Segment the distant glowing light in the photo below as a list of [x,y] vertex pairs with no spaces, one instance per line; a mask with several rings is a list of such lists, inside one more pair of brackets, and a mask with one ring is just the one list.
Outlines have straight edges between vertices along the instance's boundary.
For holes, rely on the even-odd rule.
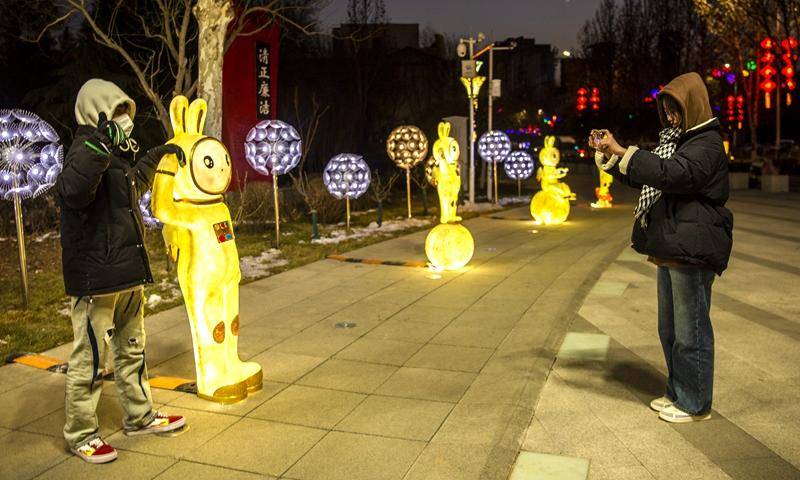
[[569,57],[571,56],[571,52],[568,50],[564,50],[562,53],[563,56],[565,57]]

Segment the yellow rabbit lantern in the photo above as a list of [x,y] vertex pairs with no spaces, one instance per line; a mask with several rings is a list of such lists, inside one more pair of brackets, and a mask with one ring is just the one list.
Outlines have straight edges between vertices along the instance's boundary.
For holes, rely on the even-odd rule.
[[438,128],[439,139],[433,144],[433,155],[437,163],[432,171],[432,182],[437,188],[440,204],[440,223],[430,231],[426,239],[425,248],[426,254],[432,266],[441,270],[453,270],[461,268],[469,262],[474,252],[474,240],[468,229],[459,223],[462,219],[457,214],[458,197],[461,185],[461,181],[458,168],[459,146],[455,139],[449,136],[450,126],[449,122],[440,122]]
[[193,342],[198,396],[204,399],[221,403],[231,403],[243,400],[247,395],[262,388],[262,369],[258,363],[241,361],[237,351],[239,328],[239,283],[241,275],[230,213],[222,195],[227,189],[231,179],[231,160],[226,147],[217,139],[202,134],[207,108],[205,100],[197,99],[190,104],[185,96],[177,96],[171,101],[170,114],[174,136],[168,143],[177,145],[183,150],[186,161],[180,165],[174,155],[164,155],[159,165],[153,186],[152,205],[153,214],[164,224],[163,234],[168,253],[177,266],[177,275],[187,310]]
[[575,200],[575,194],[571,192],[569,186],[560,180],[567,175],[569,168],[557,167],[560,161],[560,154],[555,145],[555,136],[546,136],[544,146],[540,153],[539,158],[542,165],[537,171],[537,178],[540,182],[541,190],[533,197],[530,207],[532,216],[538,223],[547,225],[563,223],[568,218],[570,210],[570,200]]
[[597,202],[593,202],[590,204],[592,208],[600,209],[601,208],[612,208],[612,203],[613,199],[610,188],[613,182],[613,176],[601,169],[598,169],[599,175],[600,186],[595,189],[595,193],[597,198]]

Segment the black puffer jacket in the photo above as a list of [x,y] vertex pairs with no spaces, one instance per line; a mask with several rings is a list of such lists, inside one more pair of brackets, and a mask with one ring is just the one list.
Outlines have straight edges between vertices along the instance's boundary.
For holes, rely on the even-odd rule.
[[650,210],[647,228],[643,229],[638,221],[633,222],[632,245],[637,252],[662,260],[694,265],[710,269],[720,275],[727,267],[732,247],[733,215],[725,206],[729,196],[728,161],[719,132],[720,126],[718,120],[714,119],[683,134],[678,140],[676,150],[671,158],[665,159],[645,150],[638,150],[631,156],[626,169],[627,175],[614,168],[609,172],[625,183],[638,188],[646,184],[662,191],[662,195]]
[[85,143],[94,129],[88,126],[79,126],[64,163],[64,169],[56,181],[57,195],[61,208],[61,238],[63,271],[66,293],[73,296],[83,296],[110,293],[153,282],[148,258],[144,245],[144,226],[138,207],[138,201],[144,192],[151,187],[159,158],[146,154],[136,155],[131,152],[123,152],[116,146],[109,157],[88,149]]

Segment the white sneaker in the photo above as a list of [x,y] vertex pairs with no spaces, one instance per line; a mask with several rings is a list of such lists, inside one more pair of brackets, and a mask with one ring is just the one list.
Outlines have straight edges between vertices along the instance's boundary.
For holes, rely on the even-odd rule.
[[687,423],[707,420],[711,418],[711,414],[709,413],[701,415],[693,415],[680,409],[674,405],[670,405],[664,409],[659,414],[659,418],[671,423]]
[[658,398],[654,399],[650,402],[650,408],[656,412],[660,412],[674,403],[665,396],[663,396]]

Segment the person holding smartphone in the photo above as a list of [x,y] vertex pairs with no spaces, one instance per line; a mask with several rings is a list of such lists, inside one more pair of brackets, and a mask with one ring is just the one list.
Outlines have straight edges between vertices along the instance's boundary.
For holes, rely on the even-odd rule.
[[651,152],[632,146],[623,148],[609,131],[593,132],[588,142],[602,154],[595,157],[598,166],[625,184],[642,190],[635,212],[631,246],[657,266],[658,308],[658,329],[668,371],[665,395],[650,402],[651,408],[659,412],[659,417],[667,422],[682,423],[709,419],[713,396],[714,338],[710,315],[712,283],[727,267],[732,247],[733,214],[725,207],[729,195],[728,162],[720,133],[720,122],[713,116],[706,87],[701,77],[693,72],[676,77],[660,91],[657,97],[658,111],[663,128],[659,134],[659,145]]
[[63,432],[70,451],[89,463],[107,463],[117,458],[117,452],[100,437],[96,410],[101,394],[106,352],[111,349],[114,362],[114,380],[125,415],[123,424],[126,435],[139,435],[171,431],[183,426],[186,420],[181,416],[171,416],[153,409],[145,359],[144,304],[143,285],[153,281],[144,241],[144,229],[138,202],[143,193],[151,187],[158,162],[164,154],[183,155],[182,150],[175,145],[160,145],[139,156],[139,146],[131,136],[136,109],[134,101],[112,82],[92,78],[84,84],[78,94],[74,112],[78,127],[56,183],[57,199],[61,208],[60,222],[63,274],[66,293],[71,296],[71,315],[74,338],[66,379],[66,422]]

